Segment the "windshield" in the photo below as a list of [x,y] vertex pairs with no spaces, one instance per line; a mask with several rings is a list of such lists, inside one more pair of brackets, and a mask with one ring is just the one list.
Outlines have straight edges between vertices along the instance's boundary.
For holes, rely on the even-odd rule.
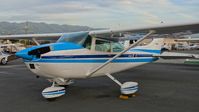
[[77,32],[79,33],[75,33],[65,34],[61,37],[60,38],[57,42],[69,42],[78,44],[83,46],[83,45],[85,41],[88,36],[88,33],[86,32]]
[[3,51],[0,51],[0,55],[7,55],[9,54]]

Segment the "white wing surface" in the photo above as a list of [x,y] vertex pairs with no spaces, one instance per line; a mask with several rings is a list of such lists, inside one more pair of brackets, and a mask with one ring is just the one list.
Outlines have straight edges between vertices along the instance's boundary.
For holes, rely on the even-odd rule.
[[[194,22],[196,23],[190,23],[172,24],[163,24],[150,26],[142,27],[137,27],[128,29],[106,30],[89,31],[84,31],[87,32],[88,32],[89,35],[93,36],[104,37],[108,38],[113,36],[113,35],[117,37],[117,36],[121,36],[122,34],[129,33],[147,33],[151,30],[155,31],[157,35],[158,34],[192,34],[199,33],[199,22]],[[31,38],[40,39],[52,39],[56,40],[62,36],[70,33],[50,33],[46,34],[30,34],[12,35],[0,35],[0,39],[33,39]],[[77,32],[70,32],[73,33],[79,33]]]

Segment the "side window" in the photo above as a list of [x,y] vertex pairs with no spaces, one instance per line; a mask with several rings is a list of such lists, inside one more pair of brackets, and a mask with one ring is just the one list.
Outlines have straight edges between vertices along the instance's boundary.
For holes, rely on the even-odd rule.
[[91,49],[92,37],[90,36],[88,36],[85,41],[83,45],[84,48]]
[[1,51],[0,54],[1,55],[2,55]]
[[96,51],[108,52],[111,52],[111,43],[108,41],[102,40],[98,40],[97,38],[95,48]]

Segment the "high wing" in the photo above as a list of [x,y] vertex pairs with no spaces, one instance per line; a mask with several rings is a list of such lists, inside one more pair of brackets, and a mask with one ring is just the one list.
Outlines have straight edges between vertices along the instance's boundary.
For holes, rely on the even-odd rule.
[[145,33],[145,34],[149,32],[151,30],[155,31],[155,34],[170,34],[175,36],[176,35],[187,35],[199,33],[199,22],[195,23],[191,23],[177,24],[163,24],[151,26],[143,27],[138,27],[140,28],[136,27],[131,29],[113,30],[109,30],[93,31],[89,32],[90,35],[96,35],[100,37],[106,36],[108,37],[113,36],[113,35],[117,37],[117,36],[121,36],[122,34],[129,33]]
[[[137,27],[128,29],[112,30],[104,30],[90,31],[86,31],[84,32],[88,32],[89,35],[94,36],[105,38],[113,37],[119,37],[124,34],[127,33],[147,33],[151,30],[155,31],[155,34],[171,34],[175,35],[180,34],[192,34],[199,33],[199,22],[194,22],[196,23],[190,23],[172,24],[163,24],[150,26],[142,27]],[[49,33],[47,34],[31,34],[13,35],[2,35],[1,34],[0,39],[36,39],[52,39],[56,40],[62,36],[66,34],[71,34],[69,33]],[[77,33],[75,32],[70,32],[73,33]]]
[[2,35],[1,34],[0,39],[33,39],[31,38],[40,39],[45,39],[46,40],[47,39],[52,40],[50,39],[56,40],[60,38],[61,36],[65,34],[66,33],[49,33],[47,34],[28,34],[14,35]]

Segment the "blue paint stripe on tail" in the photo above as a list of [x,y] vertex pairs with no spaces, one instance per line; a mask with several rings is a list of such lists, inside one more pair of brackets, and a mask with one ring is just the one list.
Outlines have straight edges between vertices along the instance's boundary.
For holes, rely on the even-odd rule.
[[145,49],[132,49],[128,51],[135,52],[142,52],[155,53],[160,54],[161,52],[161,50],[157,50]]

